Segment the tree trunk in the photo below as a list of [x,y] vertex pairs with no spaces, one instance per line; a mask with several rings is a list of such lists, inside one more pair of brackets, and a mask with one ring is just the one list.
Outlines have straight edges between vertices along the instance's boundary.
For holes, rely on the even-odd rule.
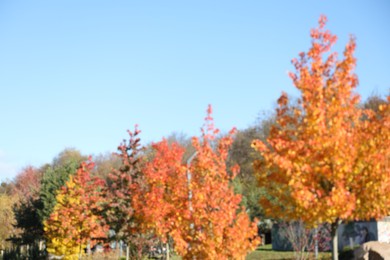
[[119,258],[123,257],[122,256],[122,244],[121,240],[120,240],[116,242],[116,248]]
[[41,252],[43,249],[43,241],[41,240],[39,240],[39,251]]
[[130,250],[128,242],[126,245],[126,260],[129,260],[130,258]]
[[338,237],[337,233],[339,224],[339,222],[337,219],[335,222],[331,224],[331,228],[332,246],[332,260],[338,260]]
[[78,259],[80,260],[82,256],[82,245],[80,241],[79,248],[79,254]]
[[88,240],[87,249],[87,255],[90,256],[91,254],[91,242],[92,241]]
[[170,256],[169,253],[170,255],[169,246],[169,239],[166,244],[166,259],[169,260],[170,260]]
[[318,259],[318,250],[319,252],[318,243],[318,228],[317,226],[314,230],[315,247],[314,253],[315,255],[315,259]]

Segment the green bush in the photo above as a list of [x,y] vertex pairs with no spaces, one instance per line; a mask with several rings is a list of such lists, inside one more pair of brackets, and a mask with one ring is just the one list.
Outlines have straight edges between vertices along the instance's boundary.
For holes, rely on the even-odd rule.
[[352,248],[348,246],[347,247],[343,247],[345,248],[339,253],[339,260],[349,260],[354,259],[354,248]]

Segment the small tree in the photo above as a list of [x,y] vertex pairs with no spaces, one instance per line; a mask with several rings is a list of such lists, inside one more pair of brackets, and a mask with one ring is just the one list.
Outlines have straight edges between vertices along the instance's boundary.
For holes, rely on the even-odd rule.
[[344,59],[338,62],[336,52],[325,57],[337,38],[325,29],[326,17],[321,15],[318,28],[311,31],[312,45],[308,53],[300,53],[300,59],[292,60],[297,72],[289,74],[295,86],[301,93],[297,106],[290,106],[286,93],[278,99],[277,119],[266,142],[258,140],[253,143],[253,147],[262,154],[263,160],[256,161],[254,166],[257,172],[260,186],[266,188],[267,192],[279,200],[273,201],[263,197],[261,203],[269,216],[291,220],[301,220],[310,227],[325,222],[330,223],[333,245],[333,259],[338,259],[337,228],[341,221],[378,218],[388,215],[390,211],[390,167],[390,115],[389,96],[386,104],[380,104],[377,114],[369,109],[358,108],[359,96],[353,92],[358,83],[357,77],[353,72],[356,61],[353,55],[355,48],[355,41],[352,37],[344,50]]
[[99,180],[90,178],[90,171],[94,165],[92,162],[86,163],[83,162],[75,175],[70,177],[65,186],[61,189],[56,197],[57,203],[51,215],[44,223],[44,229],[47,240],[47,251],[51,254],[64,256],[64,259],[80,259],[89,242],[91,247],[96,242],[105,238],[108,231],[107,227],[102,225],[101,217],[95,214],[98,200],[100,200],[99,190],[103,184]]
[[328,251],[330,248],[330,236],[329,232],[328,225],[320,224],[317,228],[313,229],[308,229],[302,221],[291,221],[289,222],[283,222],[279,223],[279,229],[280,235],[288,240],[291,244],[296,259],[304,260],[305,259],[310,259],[312,253],[318,254],[318,250],[324,251]]

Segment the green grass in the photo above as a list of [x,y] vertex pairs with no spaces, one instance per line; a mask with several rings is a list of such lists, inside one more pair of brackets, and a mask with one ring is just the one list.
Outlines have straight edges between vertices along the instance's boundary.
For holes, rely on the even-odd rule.
[[[270,260],[295,259],[294,254],[294,252],[290,251],[276,251],[272,250],[272,246],[270,243],[269,245],[261,246],[256,250],[248,255],[245,260],[259,260],[257,259],[264,260]],[[326,253],[321,252],[320,254],[319,252],[319,259],[331,259],[331,253],[325,252]],[[314,259],[314,255],[312,258]]]
[[[276,251],[272,250],[272,244],[267,244],[269,245],[261,246],[256,250],[248,255],[247,254],[246,260],[281,260],[283,259],[288,260],[295,259],[294,254],[294,252],[290,251]],[[331,258],[331,253],[329,252],[323,252],[319,253],[319,259],[326,260],[330,260]],[[183,259],[179,256],[174,256],[170,258],[172,259],[170,260],[180,260]],[[314,259],[314,253],[311,258],[308,259]]]

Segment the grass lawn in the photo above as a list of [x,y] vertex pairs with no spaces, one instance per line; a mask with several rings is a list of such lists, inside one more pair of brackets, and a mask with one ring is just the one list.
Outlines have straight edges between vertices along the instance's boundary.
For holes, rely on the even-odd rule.
[[[258,248],[258,249],[251,253],[246,257],[246,260],[256,260],[258,259],[263,260],[267,260],[288,259],[295,259],[294,256],[294,252],[288,251],[273,251],[272,249],[272,245],[270,244],[268,245],[262,246]],[[319,259],[331,259],[331,254],[330,252],[322,253],[323,252],[319,253]],[[314,260],[314,256],[313,254],[313,258]]]
[[[279,260],[283,259],[287,260],[295,259],[294,256],[294,252],[290,251],[274,251],[272,250],[272,246],[273,245],[269,244],[268,245],[262,246],[248,255],[247,254],[246,260]],[[105,260],[109,259],[116,260],[118,259],[118,253],[114,252],[109,253],[111,254],[98,255],[94,255],[96,256],[92,257],[93,260]],[[331,258],[331,254],[330,252],[322,253],[323,252],[319,253],[319,259],[328,260],[332,259]],[[183,259],[179,256],[171,256],[170,260],[180,260]],[[308,259],[314,259],[314,253],[311,258]],[[85,259],[90,259],[92,258],[82,258]]]

